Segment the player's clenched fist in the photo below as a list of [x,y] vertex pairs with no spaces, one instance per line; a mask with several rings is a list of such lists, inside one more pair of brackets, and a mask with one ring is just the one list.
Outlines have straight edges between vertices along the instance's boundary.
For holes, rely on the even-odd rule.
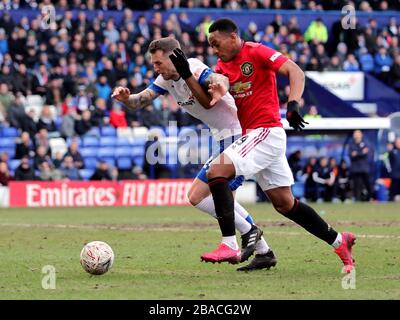
[[125,103],[128,101],[130,94],[130,90],[127,88],[122,87],[119,87],[115,88],[111,96],[111,98],[113,98],[121,102]]

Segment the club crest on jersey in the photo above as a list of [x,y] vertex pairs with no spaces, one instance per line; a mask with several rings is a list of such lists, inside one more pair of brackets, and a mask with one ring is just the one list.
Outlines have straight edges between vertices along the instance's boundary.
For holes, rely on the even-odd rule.
[[249,62],[246,62],[241,65],[241,71],[244,76],[250,76],[253,72],[253,64]]

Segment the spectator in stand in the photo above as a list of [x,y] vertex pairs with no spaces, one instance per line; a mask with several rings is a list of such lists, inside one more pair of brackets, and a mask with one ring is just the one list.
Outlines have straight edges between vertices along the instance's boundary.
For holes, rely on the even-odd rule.
[[26,132],[22,132],[22,133],[19,139],[17,140],[14,159],[21,159],[24,157],[29,157],[29,158],[33,157],[34,153],[33,149],[33,145],[30,138],[29,134]]
[[310,107],[309,105],[309,109],[307,113],[307,114],[304,115],[304,119],[306,120],[315,119],[320,119],[322,117],[318,112],[318,110],[316,106],[315,105],[311,105]]
[[45,104],[42,108],[41,115],[38,121],[37,126],[38,131],[39,131],[43,128],[47,130],[48,134],[48,136],[52,138],[54,137],[58,137],[61,135],[58,131],[52,116],[50,106],[46,105]]
[[29,109],[27,113],[24,114],[20,120],[20,127],[19,127],[22,131],[26,132],[30,135],[31,139],[34,139],[36,135],[37,131],[37,124],[35,120],[36,116],[35,109],[31,108],[32,109]]
[[14,178],[14,180],[19,181],[28,181],[39,180],[36,176],[34,168],[31,166],[30,161],[28,157],[23,157],[20,164],[15,171]]
[[13,178],[9,170],[8,166],[6,162],[0,162],[0,185],[3,186],[8,186],[9,181],[12,181],[13,179]]
[[340,162],[338,170],[337,181],[337,196],[343,203],[351,198],[350,177],[350,172],[348,168],[347,163],[343,158]]
[[39,168],[40,172],[40,176],[39,176],[42,181],[57,181],[61,180],[65,177],[64,176],[61,170],[55,168],[52,163],[48,162],[49,161],[44,161],[40,163]]
[[111,125],[116,128],[126,128],[127,126],[127,122],[125,114],[125,112],[120,104],[116,102],[114,102],[112,111],[110,112],[110,116],[109,121],[110,125]]
[[298,176],[301,175],[302,168],[301,164],[301,160],[302,154],[300,150],[297,150],[291,154],[288,158],[288,163],[290,167],[293,174],[293,176],[296,182],[298,180]]
[[400,54],[397,54],[395,57],[394,63],[391,68],[390,75],[390,80],[392,87],[398,91],[400,94]]
[[76,120],[75,123],[75,132],[80,136],[84,135],[91,130],[92,126],[91,117],[91,112],[88,110],[86,110],[82,112],[82,114],[80,120]]
[[307,42],[326,43],[328,39],[328,31],[321,18],[318,18],[312,22],[311,23],[306,30],[304,36],[304,40]]
[[400,192],[400,137],[395,138],[394,147],[391,152],[390,150],[389,157],[390,164],[391,170],[390,174],[391,180],[391,184],[390,189],[389,198],[391,201],[398,200],[395,198],[399,198]]
[[70,107],[67,112],[62,118],[61,126],[60,131],[61,136],[65,139],[68,138],[75,136],[75,121],[80,118],[77,114],[76,109]]
[[0,83],[0,105],[4,108],[2,112],[4,116],[5,117],[8,111],[14,100],[14,98],[13,94],[9,91],[9,87],[7,83]]
[[393,64],[393,60],[387,53],[387,49],[383,46],[382,45],[379,49],[378,53],[376,53],[374,58],[375,62],[375,71],[378,75],[379,78],[383,81],[387,82],[389,78],[390,70]]
[[162,119],[158,111],[154,109],[153,105],[149,104],[148,106],[144,107],[141,111],[141,115],[142,125],[148,128],[152,127],[153,126],[162,126]]
[[44,128],[43,128],[36,134],[35,139],[35,147],[41,146],[45,148],[46,152],[47,155],[51,156],[51,149],[48,137],[48,133],[46,129]]
[[96,168],[93,174],[90,178],[90,180],[112,180],[112,178],[110,172],[110,168],[107,162],[100,160],[98,163]]
[[316,170],[317,159],[314,157],[310,157],[307,163],[303,169],[303,172],[302,179],[305,183],[304,187],[305,191],[304,196],[306,200],[311,201],[316,201],[317,199],[317,190],[316,183],[313,178],[313,174]]
[[79,146],[77,141],[76,140],[72,140],[69,147],[67,152],[65,153],[64,158],[69,156],[72,157],[73,161],[74,164],[77,169],[83,169],[84,167],[84,163],[83,158],[80,152],[79,151]]
[[101,127],[109,123],[109,114],[107,108],[106,100],[102,99],[103,98],[99,98],[97,99],[96,99],[94,107],[91,110],[91,121],[93,125]]
[[32,94],[37,95],[45,96],[47,92],[48,83],[50,78],[46,65],[42,64],[41,64],[37,70],[35,67],[34,77],[33,75],[32,84]]
[[321,157],[317,169],[313,172],[312,177],[316,185],[317,198],[317,202],[322,202],[322,200],[326,202],[331,202],[334,196],[334,189],[335,177],[332,169],[329,165],[327,157]]
[[61,166],[63,159],[63,153],[60,151],[56,151],[54,157],[52,157],[52,161],[55,168],[59,169]]
[[351,161],[350,167],[352,187],[353,191],[353,195],[356,201],[363,201],[361,200],[369,201],[371,196],[371,189],[369,177],[370,176],[369,169],[369,160],[370,150],[368,145],[363,139],[363,133],[359,130],[355,130],[353,134],[353,138],[349,145],[349,153]]
[[98,97],[108,101],[111,94],[111,88],[107,82],[107,77],[104,75],[100,75],[99,80],[100,81],[96,84],[96,88],[98,92]]
[[359,64],[354,55],[353,54],[349,54],[343,64],[343,71],[359,71],[360,69]]
[[70,180],[80,180],[82,179],[80,175],[79,171],[74,162],[74,161],[73,157],[69,155],[65,155],[61,165],[60,168],[61,172],[63,173],[64,177]]
[[52,163],[52,161],[50,157],[46,152],[46,148],[44,146],[40,145],[39,145],[36,150],[36,153],[34,157],[33,158],[34,169],[39,170],[42,163],[43,162],[47,162]]
[[25,109],[23,101],[24,99],[23,95],[19,92],[15,95],[15,99],[10,106],[7,112],[7,118],[10,125],[11,126],[17,128],[21,128],[21,121],[25,116]]
[[315,157],[310,157],[307,162],[303,169],[302,175],[301,178],[303,182],[304,180],[304,198],[308,200],[309,201],[315,201],[317,200],[316,193],[316,184],[312,176],[313,172],[316,170],[317,160]]

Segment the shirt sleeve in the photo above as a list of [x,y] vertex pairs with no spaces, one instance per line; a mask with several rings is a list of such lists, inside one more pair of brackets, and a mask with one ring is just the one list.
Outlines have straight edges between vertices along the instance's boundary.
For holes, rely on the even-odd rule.
[[256,58],[261,60],[262,61],[262,65],[269,69],[274,71],[277,72],[280,68],[284,62],[285,62],[289,59],[281,53],[273,49],[263,45],[259,45],[254,52],[256,56]]
[[200,85],[204,85],[204,83],[208,76],[214,72],[209,68],[209,67],[199,60],[194,58],[190,58],[192,59],[188,59],[189,63],[190,69],[193,75],[198,81]]
[[154,82],[150,84],[148,88],[152,90],[161,95],[165,95],[168,92],[166,84],[162,77],[162,76],[159,75]]

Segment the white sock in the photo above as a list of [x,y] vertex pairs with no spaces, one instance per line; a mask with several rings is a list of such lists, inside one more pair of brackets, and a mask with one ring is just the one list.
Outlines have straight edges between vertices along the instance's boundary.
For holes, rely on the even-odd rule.
[[336,249],[341,245],[342,241],[342,234],[340,233],[338,233],[336,238],[334,242],[332,243],[332,247],[334,247]]
[[256,254],[266,254],[269,250],[270,248],[264,237],[262,236],[260,240],[256,243]]
[[195,206],[198,209],[209,214],[213,217],[216,218],[216,215],[214,203],[211,195],[209,195],[209,196],[205,198]]
[[250,214],[249,213],[242,205],[235,200],[235,211],[239,214],[250,223],[247,219],[247,218]]
[[[259,254],[266,254],[270,249],[270,248],[264,237],[262,236],[260,240],[257,242],[256,247],[256,253]],[[236,212],[242,216],[247,222],[249,220],[245,219],[250,215],[247,210],[243,207],[236,201],[235,202],[235,212]]]
[[[238,212],[237,207],[238,207],[240,211],[240,208],[245,209],[240,206],[235,200],[234,210],[235,208],[234,214],[235,212],[235,227],[240,233],[242,235],[248,232],[251,228],[251,224]],[[213,195],[210,195],[205,198],[199,203],[195,206],[198,209],[209,214],[215,218],[216,218],[216,215],[214,203],[212,196]]]
[[238,250],[239,248],[235,234],[234,236],[222,237],[222,243],[226,244],[226,245],[235,250]]

